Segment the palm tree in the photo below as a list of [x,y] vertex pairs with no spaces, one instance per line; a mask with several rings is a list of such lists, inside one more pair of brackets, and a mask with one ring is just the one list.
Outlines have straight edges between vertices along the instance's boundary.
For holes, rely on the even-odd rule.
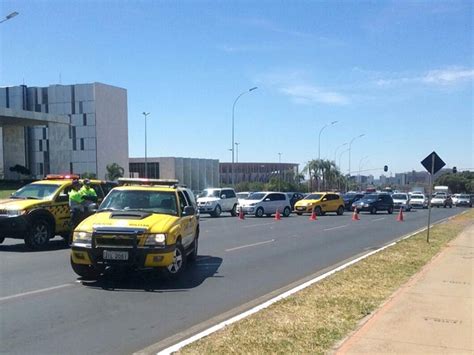
[[107,172],[106,177],[108,180],[113,180],[111,181],[118,179],[119,177],[123,177],[124,173],[124,169],[119,165],[117,163],[113,163],[106,166],[106,168]]

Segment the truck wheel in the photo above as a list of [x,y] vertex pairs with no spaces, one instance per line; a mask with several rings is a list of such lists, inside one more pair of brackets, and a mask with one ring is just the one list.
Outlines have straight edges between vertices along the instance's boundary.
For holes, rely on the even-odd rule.
[[221,205],[217,205],[215,208],[215,209],[212,214],[213,217],[219,217],[221,214],[222,210],[220,206]]
[[320,206],[317,206],[315,209],[315,211],[316,215],[320,216],[324,215],[323,214],[322,210]]
[[186,259],[184,249],[180,242],[178,242],[175,249],[172,264],[171,264],[165,268],[164,269],[165,273],[168,278],[173,280],[178,278],[182,273],[185,268],[186,264]]
[[72,268],[75,273],[84,279],[97,279],[100,275],[100,271],[95,268],[91,265],[75,264],[72,259],[72,256],[70,259],[70,263]]
[[343,215],[344,211],[344,207],[343,206],[339,206],[338,210],[337,211],[337,215]]
[[52,236],[52,229],[50,225],[46,220],[42,219],[35,219],[31,224],[30,230],[24,240],[25,243],[28,248],[36,250],[44,247],[48,244],[49,240]]
[[258,207],[255,213],[256,218],[257,217],[263,217],[264,213],[264,209],[262,207]]
[[290,208],[289,207],[285,207],[283,211],[283,216],[285,217],[289,217],[291,212]]
[[377,209],[374,205],[370,210],[370,214],[376,214],[377,213]]
[[237,204],[234,204],[234,205],[230,213],[232,214],[230,215],[234,217],[237,216]]
[[0,237],[0,244],[2,244],[4,242],[5,238],[6,237]]

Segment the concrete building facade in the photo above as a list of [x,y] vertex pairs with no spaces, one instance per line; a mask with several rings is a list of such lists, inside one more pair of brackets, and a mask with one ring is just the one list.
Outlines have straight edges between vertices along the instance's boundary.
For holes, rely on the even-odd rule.
[[[67,124],[44,122],[38,121],[23,125],[17,125],[15,120],[11,120],[9,125],[2,125],[2,130],[3,168],[5,178],[11,178],[8,173],[8,167],[15,163],[28,167],[34,177],[39,178],[50,173],[60,173],[93,174],[99,178],[105,178],[107,164],[116,163],[123,167],[128,176],[128,130],[127,93],[125,89],[99,83],[89,84],[61,85],[53,85],[46,87],[28,87],[24,85],[12,87],[0,88],[0,109],[12,110],[21,118],[26,112],[44,116],[50,120],[54,117],[65,120]],[[10,140],[16,140],[16,147],[25,146],[24,150],[15,154],[5,151],[5,147],[11,145]]]
[[[235,184],[242,182],[257,182],[268,183],[272,177],[281,177],[283,181],[293,182],[298,173],[298,164],[290,163],[256,163],[240,162],[238,163],[234,163],[234,180]],[[224,162],[219,164],[221,183],[227,185],[232,183],[232,163],[228,162]]]
[[[178,157],[156,157],[147,159],[148,171],[148,178],[177,179],[181,183],[186,185],[194,191],[201,191],[206,188],[219,186],[219,161],[214,159],[182,158]],[[130,162],[129,169],[131,177],[145,177],[145,158],[130,158]]]

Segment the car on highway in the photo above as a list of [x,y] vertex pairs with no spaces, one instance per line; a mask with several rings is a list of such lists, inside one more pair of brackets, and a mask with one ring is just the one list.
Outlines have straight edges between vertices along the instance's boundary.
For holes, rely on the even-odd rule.
[[305,197],[302,193],[296,192],[286,192],[290,201],[292,211],[293,209],[294,211],[294,206],[296,203],[298,201],[304,198]]
[[376,214],[379,211],[386,211],[390,214],[392,214],[394,209],[394,205],[392,197],[387,193],[373,193],[365,196],[361,199],[353,203],[352,210],[357,210],[357,212],[364,211],[368,211],[372,214]]
[[422,208],[424,209],[428,207],[428,198],[422,193],[411,193],[410,196],[410,205],[414,208]]
[[72,268],[76,274],[84,278],[96,279],[108,267],[134,269],[160,269],[170,278],[177,278],[185,269],[187,257],[194,261],[197,256],[200,229],[195,200],[192,191],[178,184],[178,180],[140,179],[127,179],[123,178],[118,180],[122,186],[113,189],[100,205],[97,212],[83,221],[74,229],[70,260]]
[[242,199],[243,200],[244,200],[249,197],[252,193],[253,192],[237,192],[236,194],[238,201],[238,205]]
[[347,192],[347,193],[342,196],[342,197],[344,201],[345,209],[349,211],[350,211],[353,203],[358,200],[364,197],[365,195],[365,193],[359,192]]
[[256,217],[269,216],[275,214],[277,210],[285,217],[288,217],[291,213],[291,208],[290,201],[286,193],[269,191],[267,192],[256,192],[251,194],[247,199],[243,200],[241,204],[239,204],[237,208],[238,212],[242,211],[244,214],[255,215]]
[[[22,239],[29,249],[40,249],[45,247],[51,239],[58,235],[69,241],[71,232],[69,200],[68,194],[72,187],[72,181],[80,177],[76,175],[52,175],[47,175],[45,179],[36,181],[26,185],[14,192],[8,199],[0,200],[0,244],[7,238]],[[95,190],[99,203],[103,198],[117,184],[99,180],[90,180],[91,187]]]
[[201,214],[205,213],[209,214],[213,217],[219,217],[222,212],[229,212],[232,216],[236,216],[236,210],[238,203],[238,199],[234,189],[232,188],[209,188],[202,191],[202,192],[197,200],[197,204],[199,211]]
[[310,194],[303,199],[299,201],[295,204],[294,211],[297,215],[301,215],[304,213],[312,213],[313,209],[317,215],[323,215],[327,212],[336,212],[338,216],[344,214],[344,202],[343,198],[339,195],[335,193],[329,192],[315,192]]
[[446,193],[444,192],[436,192],[431,199],[431,205],[438,208],[441,207],[448,208],[446,207],[452,208],[453,204],[451,197]]
[[394,208],[398,210],[400,208],[404,211],[411,211],[412,208],[411,203],[411,199],[408,193],[395,193],[393,194],[392,195],[393,202],[394,204]]
[[459,207],[461,206],[472,207],[472,198],[470,195],[466,194],[457,194],[452,197],[453,205]]

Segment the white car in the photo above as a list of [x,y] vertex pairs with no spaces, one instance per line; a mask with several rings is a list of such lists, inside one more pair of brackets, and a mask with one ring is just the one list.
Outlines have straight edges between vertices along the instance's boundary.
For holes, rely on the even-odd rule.
[[424,209],[428,207],[428,199],[424,194],[420,193],[412,193],[410,196],[410,205],[414,208],[422,208]]
[[472,207],[472,200],[470,195],[466,194],[455,194],[452,198],[453,205],[458,206],[467,206]]
[[410,203],[410,198],[408,194],[406,193],[393,193],[392,197],[394,204],[394,209],[396,210],[401,208],[404,211],[409,211],[413,208],[412,207]]
[[274,192],[255,192],[242,202],[238,207],[238,211],[242,210],[243,214],[252,214],[257,217],[261,217],[264,215],[270,216],[276,213],[277,209],[284,217],[288,217],[291,212],[291,205],[288,197],[286,193]]
[[236,193],[238,200],[238,204],[241,204],[241,202],[249,197],[252,193],[253,192],[239,192],[237,193]]
[[214,217],[219,217],[222,212],[229,212],[233,216],[237,216],[237,208],[238,202],[236,194],[233,188],[209,188],[204,190],[199,196],[197,200],[197,204],[200,214],[207,213]]
[[432,197],[431,201],[431,205],[438,208],[442,206],[444,208],[448,207],[452,208],[453,202],[452,204],[452,200],[450,196],[443,192],[438,192]]

